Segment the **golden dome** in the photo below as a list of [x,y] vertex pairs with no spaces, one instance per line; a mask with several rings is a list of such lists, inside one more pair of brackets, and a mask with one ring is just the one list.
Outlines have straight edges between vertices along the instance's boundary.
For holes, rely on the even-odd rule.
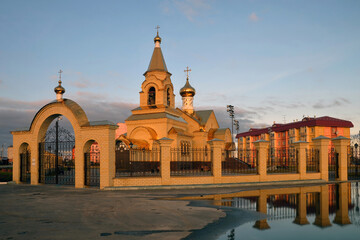
[[186,83],[183,88],[180,89],[180,95],[183,97],[190,97],[188,96],[192,97],[194,96],[196,92],[194,88],[189,84],[188,78],[187,77]]
[[61,85],[62,82],[59,80],[59,85],[58,86],[54,88],[55,93],[57,94],[61,94],[65,93],[65,90]]
[[159,41],[160,44],[161,42],[161,38],[157,32],[156,38],[155,36],[154,41],[155,44],[157,40],[158,41]]

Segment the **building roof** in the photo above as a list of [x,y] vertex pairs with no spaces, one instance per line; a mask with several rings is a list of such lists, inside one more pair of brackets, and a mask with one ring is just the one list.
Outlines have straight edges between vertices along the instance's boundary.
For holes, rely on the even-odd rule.
[[166,118],[174,120],[181,122],[187,123],[182,117],[178,117],[164,112],[160,113],[156,113],[144,114],[134,114],[127,118],[125,121],[135,121],[140,120],[155,119]]
[[304,126],[311,127],[315,126],[334,127],[341,127],[350,128],[354,126],[351,121],[344,120],[331,117],[327,116],[323,116],[323,117],[316,118],[306,117],[304,118],[300,121],[289,123],[283,124],[275,123],[270,127],[269,127],[258,129],[251,128],[248,132],[239,133],[236,137],[236,138],[248,136],[256,136],[264,133],[268,133],[269,131],[278,132],[286,131],[290,129],[297,128],[306,127]]
[[[144,76],[147,72],[154,71],[164,71],[170,74],[167,69],[165,61],[161,50],[160,45],[161,39],[158,44],[158,45],[156,44],[147,70],[144,74]],[[155,40],[155,44],[157,40]]]
[[201,110],[199,111],[195,111],[195,115],[199,118],[200,122],[201,125],[205,125],[210,117],[212,112],[214,111],[212,110]]

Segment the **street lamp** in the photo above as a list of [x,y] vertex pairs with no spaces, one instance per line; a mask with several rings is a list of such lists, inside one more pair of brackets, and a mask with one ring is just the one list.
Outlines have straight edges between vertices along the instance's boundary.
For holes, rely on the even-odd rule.
[[239,120],[234,120],[234,124],[236,131],[237,135],[239,132]]

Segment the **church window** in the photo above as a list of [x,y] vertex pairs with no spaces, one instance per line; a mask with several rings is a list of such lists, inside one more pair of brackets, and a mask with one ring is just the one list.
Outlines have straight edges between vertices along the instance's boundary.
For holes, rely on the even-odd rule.
[[167,105],[170,106],[170,88],[168,88],[167,91]]
[[149,89],[148,96],[148,105],[155,105],[155,100],[156,94],[155,89],[156,88],[152,87]]

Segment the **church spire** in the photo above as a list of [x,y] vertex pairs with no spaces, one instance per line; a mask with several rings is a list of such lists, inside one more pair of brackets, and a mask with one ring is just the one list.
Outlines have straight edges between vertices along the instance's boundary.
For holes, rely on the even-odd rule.
[[180,89],[180,94],[182,97],[183,104],[182,106],[182,110],[190,114],[194,114],[193,99],[196,92],[194,88],[190,85],[189,80],[189,72],[192,70],[187,67],[186,70],[183,71],[188,73],[187,74],[186,82],[183,88]]
[[64,72],[60,69],[59,73],[58,71],[59,75],[59,79],[58,84],[59,84],[58,86],[54,88],[54,90],[56,94],[57,101],[61,101],[63,100],[62,96],[65,92],[65,89],[60,85],[62,84],[61,77],[61,73]]
[[161,49],[160,45],[161,43],[161,36],[160,38],[158,29],[161,27],[157,26],[156,28],[157,30],[157,34],[154,39],[155,46],[149,66],[147,70],[144,74],[144,76],[147,72],[154,71],[161,71],[168,72],[166,65]]

